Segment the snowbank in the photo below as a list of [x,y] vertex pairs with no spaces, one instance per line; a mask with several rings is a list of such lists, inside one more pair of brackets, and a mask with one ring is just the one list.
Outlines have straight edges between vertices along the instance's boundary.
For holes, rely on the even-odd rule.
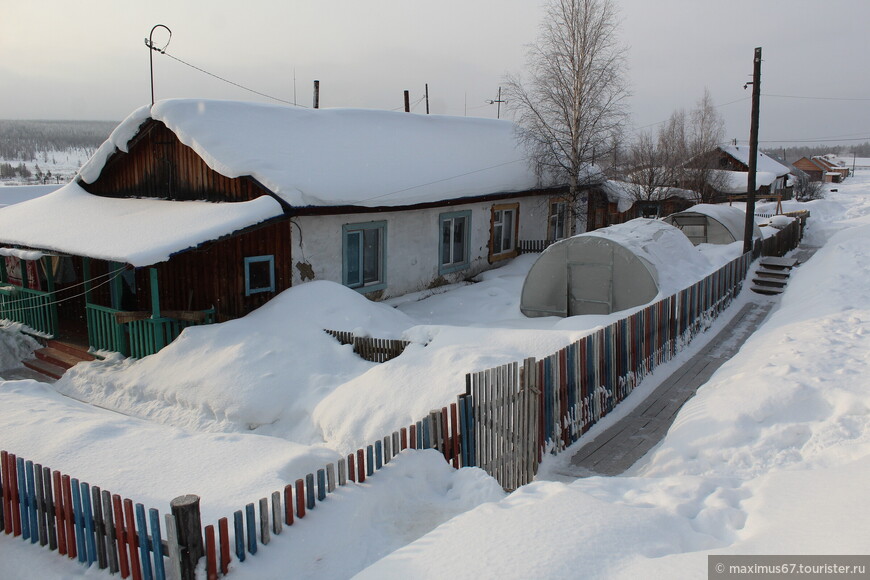
[[322,330],[348,330],[380,337],[397,336],[413,323],[406,316],[385,305],[371,302],[354,291],[332,282],[318,281],[291,288],[245,317],[221,324],[187,328],[175,341],[161,351],[140,360],[115,358],[78,365],[54,385],[60,392],[124,414],[200,431],[255,432],[283,437],[304,444],[323,443],[319,428],[311,420],[312,411],[333,389],[376,366],[356,356],[350,346],[342,345]]

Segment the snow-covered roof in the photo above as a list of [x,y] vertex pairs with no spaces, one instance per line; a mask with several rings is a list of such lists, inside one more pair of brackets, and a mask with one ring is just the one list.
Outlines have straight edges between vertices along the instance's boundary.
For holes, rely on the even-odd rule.
[[[720,187],[723,193],[747,193],[749,172],[744,172],[720,170],[716,170],[716,174],[724,176],[720,182],[718,178],[714,179]],[[764,172],[760,171],[756,173],[756,189],[765,186],[769,186],[776,181],[778,176],[771,172]]]
[[[601,186],[610,203],[617,203],[617,211],[624,212],[631,208],[634,203],[639,201],[633,192],[633,186],[629,183],[617,180],[606,180]],[[692,190],[669,187],[659,187],[653,194],[651,201],[660,201],[668,198],[677,197],[693,201],[698,200],[698,194]]]
[[270,196],[264,196],[248,202],[228,203],[215,203],[200,201],[172,201],[149,199],[123,199],[102,197],[90,194],[73,182],[50,194],[0,209],[0,244],[21,246],[144,266],[167,260],[173,254],[281,215],[283,211],[278,201]]
[[523,191],[539,187],[539,182],[527,159],[512,121],[355,109],[307,109],[298,107],[234,101],[174,99],[157,102],[153,107],[142,107],[129,116],[79,172],[82,180],[93,183],[116,148],[123,151],[142,123],[150,118],[164,123],[184,144],[189,146],[213,169],[226,177],[252,176],[292,206],[402,206],[482,195]]
[[[760,173],[773,173],[775,177],[781,176],[789,173],[790,169],[786,166],[778,162],[762,152],[758,150],[756,171]],[[719,147],[722,151],[748,167],[750,158],[749,155],[749,146],[724,145]]]

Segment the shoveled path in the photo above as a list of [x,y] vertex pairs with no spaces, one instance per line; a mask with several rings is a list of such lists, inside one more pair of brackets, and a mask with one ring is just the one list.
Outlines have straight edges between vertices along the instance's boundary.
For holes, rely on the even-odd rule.
[[662,440],[683,404],[692,397],[700,386],[706,383],[716,370],[734,355],[769,313],[775,301],[762,299],[745,305],[702,349],[661,384],[639,405],[626,416],[584,445],[572,456],[564,474],[579,477],[598,475],[614,476],[624,472]]

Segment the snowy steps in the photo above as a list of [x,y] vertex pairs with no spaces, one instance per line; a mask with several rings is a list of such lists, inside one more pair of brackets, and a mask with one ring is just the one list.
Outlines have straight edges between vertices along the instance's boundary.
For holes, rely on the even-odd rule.
[[756,293],[768,295],[777,295],[782,293],[788,281],[792,268],[798,265],[798,260],[791,258],[763,257],[754,275],[750,289]]
[[582,477],[597,475],[613,476],[622,474],[664,438],[680,409],[695,393],[699,387],[706,383],[719,367],[732,357],[765,317],[773,306],[771,302],[746,304],[734,317],[707,345],[666,379],[640,404],[623,418],[581,447],[570,459],[570,463],[562,473],[569,476]]
[[34,358],[23,361],[25,367],[57,381],[67,370],[80,362],[94,360],[94,357],[81,347],[55,340],[48,340],[45,347],[39,349],[34,352]]

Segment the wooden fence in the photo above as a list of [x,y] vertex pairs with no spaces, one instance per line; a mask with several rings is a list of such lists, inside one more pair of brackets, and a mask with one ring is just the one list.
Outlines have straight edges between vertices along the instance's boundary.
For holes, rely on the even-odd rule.
[[361,357],[368,361],[382,363],[397,357],[401,354],[410,343],[409,341],[354,336],[353,332],[347,331],[326,330],[324,331],[334,337],[342,344],[348,344],[353,346],[353,351]]
[[158,509],[149,509],[147,515],[143,505],[109,492],[2,450],[0,454],[0,490],[2,494],[2,509],[0,513],[0,531],[49,549],[89,567],[96,563],[98,567],[134,580],[163,580],[167,578],[180,578],[181,556],[175,517],[171,514],[165,514],[166,540],[162,536]]

